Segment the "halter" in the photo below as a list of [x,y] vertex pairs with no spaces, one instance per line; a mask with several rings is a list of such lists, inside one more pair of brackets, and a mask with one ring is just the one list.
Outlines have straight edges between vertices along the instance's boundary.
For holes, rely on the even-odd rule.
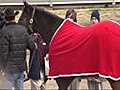
[[32,25],[34,20],[33,20],[35,12],[35,8],[34,6],[32,13],[32,15],[29,21],[29,28],[31,31],[32,32],[33,32]]
[[35,12],[35,8],[33,8],[32,16],[31,17],[29,22],[30,22],[31,25],[33,23],[33,19]]

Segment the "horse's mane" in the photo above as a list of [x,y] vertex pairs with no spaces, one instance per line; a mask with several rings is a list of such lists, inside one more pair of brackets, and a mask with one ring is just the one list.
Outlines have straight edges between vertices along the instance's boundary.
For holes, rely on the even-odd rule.
[[49,16],[55,18],[59,18],[64,19],[55,14],[50,12],[47,10],[41,7],[39,7],[35,6],[37,11],[40,12],[38,11],[43,12]]
[[[52,13],[47,11],[47,10],[37,7],[36,8],[36,16],[38,16],[36,20],[37,24],[34,26],[37,27],[39,30],[37,30],[42,36],[44,40],[48,43],[49,43],[53,35],[57,29],[64,19],[61,18],[55,14]],[[40,30],[41,28],[43,30]],[[39,26],[42,25],[41,27]]]

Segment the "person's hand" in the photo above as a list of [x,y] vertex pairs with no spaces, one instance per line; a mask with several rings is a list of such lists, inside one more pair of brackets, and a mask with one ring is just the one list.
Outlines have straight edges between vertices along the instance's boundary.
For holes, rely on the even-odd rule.
[[49,54],[47,53],[45,57],[45,60],[48,61],[49,61]]
[[48,52],[44,58],[45,62],[45,75],[48,76],[49,74],[49,55]]

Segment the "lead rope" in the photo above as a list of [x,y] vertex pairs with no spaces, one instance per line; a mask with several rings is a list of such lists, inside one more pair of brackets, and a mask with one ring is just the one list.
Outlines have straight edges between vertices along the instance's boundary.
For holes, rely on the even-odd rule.
[[[35,12],[35,6],[33,9],[32,15],[30,21],[29,21],[31,25],[33,24],[33,19]],[[37,48],[37,44],[35,42],[35,49],[32,56],[31,60],[30,69],[33,61],[33,59],[35,52],[35,51]],[[31,29],[33,33],[32,27],[31,28]]]
[[[31,31],[32,33],[33,31],[32,27],[33,21],[33,20],[35,12],[35,8],[33,8],[32,16],[31,17],[29,21],[30,25],[29,23],[29,28]],[[29,69],[30,71],[32,63],[33,62],[33,58],[35,54],[36,48],[33,52],[31,59],[31,61]],[[30,72],[26,70],[27,76],[29,73]],[[28,78],[24,80],[24,82],[30,79]],[[35,43],[35,46],[37,49],[36,45]]]
[[32,15],[30,20],[30,24],[34,23],[33,22],[33,18],[35,13],[35,6],[33,9]]

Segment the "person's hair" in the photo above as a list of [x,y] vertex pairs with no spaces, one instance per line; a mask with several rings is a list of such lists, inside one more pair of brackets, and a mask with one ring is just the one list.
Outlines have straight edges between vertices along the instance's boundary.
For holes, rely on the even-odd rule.
[[91,20],[93,16],[94,17],[97,18],[100,23],[100,14],[98,10],[93,10],[93,12],[91,14],[91,18],[90,18]]
[[75,10],[73,9],[68,9],[65,16],[65,20],[66,18],[70,18],[74,20],[73,21],[77,22],[77,14]]

